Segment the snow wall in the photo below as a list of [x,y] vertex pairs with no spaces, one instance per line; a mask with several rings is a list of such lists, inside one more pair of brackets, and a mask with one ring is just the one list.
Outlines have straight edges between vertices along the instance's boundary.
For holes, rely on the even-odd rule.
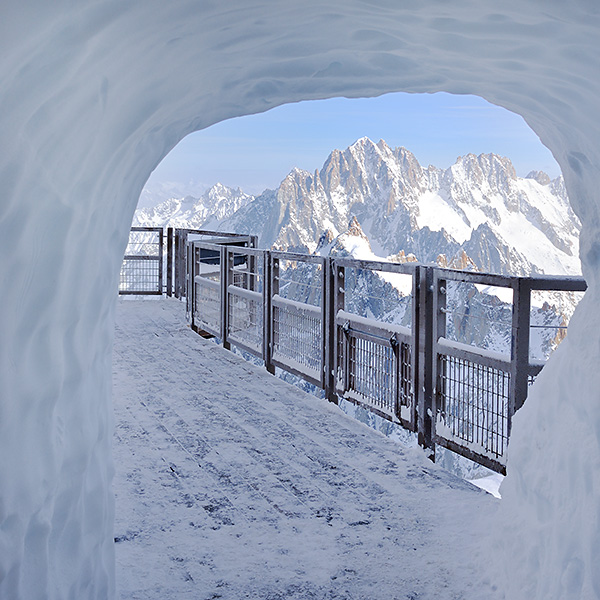
[[113,315],[120,262],[138,196],[152,169],[184,135],[231,117],[264,111],[286,102],[340,96],[372,96],[391,91],[471,93],[522,115],[561,165],[573,206],[582,221],[581,258],[590,289],[573,320],[568,340],[554,356],[516,420],[495,547],[489,549],[489,562],[498,565],[497,581],[509,599],[600,597],[600,401],[600,317],[598,312],[600,263],[600,15],[597,0],[412,1],[386,0],[222,0],[130,0],[3,0],[0,10],[0,225],[2,290],[0,371],[0,598],[110,598],[114,593],[112,534],[110,360]]

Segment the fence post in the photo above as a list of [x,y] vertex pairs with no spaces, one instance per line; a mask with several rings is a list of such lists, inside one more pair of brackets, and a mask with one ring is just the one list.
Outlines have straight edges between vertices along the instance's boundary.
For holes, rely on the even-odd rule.
[[275,318],[275,310],[272,303],[272,300],[275,295],[279,294],[280,288],[280,259],[271,255],[271,285],[269,303],[270,310],[269,315],[270,322],[269,329],[270,336],[268,341],[269,351],[269,365],[274,372],[274,367],[271,362],[276,342],[278,342],[279,336],[278,323]]
[[166,293],[170,298],[173,294],[173,228],[168,226],[167,231],[167,256],[166,265],[167,269],[166,276]]
[[349,390],[349,362],[350,346],[348,336],[344,332],[344,349],[343,353],[344,359],[344,364],[340,365],[339,336],[339,329],[335,323],[339,310],[345,310],[346,306],[345,298],[346,290],[346,268],[338,265],[335,259],[333,259],[333,290],[332,294],[333,310],[333,350],[334,356],[333,365],[334,369],[333,378],[333,390],[337,391],[337,382],[336,380],[339,375],[340,368],[342,368],[343,378],[343,392]]
[[511,344],[511,373],[509,403],[508,435],[510,436],[513,415],[523,404],[527,396],[528,388],[530,329],[531,285],[527,279],[516,278],[513,287],[512,335]]
[[175,229],[174,237],[173,258],[173,274],[174,278],[173,285],[173,293],[176,298],[179,298],[179,267],[180,267],[178,259],[180,233],[180,229]]
[[187,232],[182,229],[175,229],[174,252],[174,294],[176,298],[181,299],[185,292],[184,288],[185,284],[185,272],[186,252]]
[[186,232],[185,239],[185,243],[182,248],[182,258],[184,262],[182,264],[182,271],[184,275],[183,280],[183,288],[186,298],[186,312],[188,313],[192,310],[190,290],[193,284],[193,280],[191,278],[191,270],[189,262],[190,258],[193,258],[193,254],[190,254],[187,242],[188,237]]
[[186,299],[186,311],[188,319],[190,320],[192,329],[194,329],[194,322],[195,290],[195,285],[194,283],[195,279],[196,249],[194,244],[188,245],[187,256],[186,279],[187,284]]
[[321,267],[321,324],[321,364],[320,383],[321,389],[325,390],[327,387],[327,366],[328,360],[327,355],[328,351],[327,346],[328,329],[327,328],[328,324],[327,311],[328,313],[327,294],[327,271],[328,263],[326,258],[322,258],[320,263]]
[[162,296],[163,290],[163,256],[164,258],[163,249],[163,245],[164,241],[163,236],[163,228],[160,228],[158,232],[159,236],[158,247],[159,254],[158,269],[158,291]]
[[273,277],[272,260],[270,251],[266,250],[263,253],[263,321],[264,325],[263,330],[263,355],[266,369],[270,374],[275,374],[275,369],[272,363],[272,348],[271,344],[272,338],[272,305],[273,283]]
[[[438,356],[437,345],[439,338],[446,337],[447,329],[447,312],[446,312],[448,293],[448,280],[435,277],[435,269],[432,269],[433,293],[433,301],[432,308],[433,312],[432,349],[432,412],[433,416],[432,431],[435,442],[435,432],[436,422],[439,414],[443,413],[445,418],[446,378],[446,373],[447,365],[446,361]],[[444,397],[444,406],[441,405],[441,398]],[[440,388],[444,386],[443,390]]]
[[221,290],[221,337],[223,347],[229,351],[230,345],[228,341],[228,325],[229,317],[228,313],[229,305],[229,301],[228,288],[230,279],[233,277],[232,270],[232,264],[230,267],[230,261],[233,262],[233,254],[230,254],[228,246],[222,246],[220,249],[220,268]]
[[324,389],[327,400],[338,405],[339,399],[335,391],[335,369],[336,331],[335,318],[339,308],[339,294],[336,293],[336,270],[335,259],[332,257],[326,257],[323,266],[324,270],[323,305],[323,318],[325,327],[325,331],[323,339],[324,343]]
[[180,262],[180,267],[179,271],[180,275],[179,284],[179,299],[186,293],[185,284],[186,286],[185,277],[185,273],[186,251],[187,246],[188,234],[187,230],[182,230],[180,237],[180,246],[178,258]]
[[433,347],[433,340],[434,332],[433,271],[432,267],[418,266],[414,277],[418,277],[418,287],[417,308],[414,313],[417,318],[417,323],[413,325],[417,332],[417,387],[416,391],[417,403],[417,428],[418,442],[427,452],[431,460],[435,460],[435,437],[434,426],[436,417],[434,400],[435,378]]

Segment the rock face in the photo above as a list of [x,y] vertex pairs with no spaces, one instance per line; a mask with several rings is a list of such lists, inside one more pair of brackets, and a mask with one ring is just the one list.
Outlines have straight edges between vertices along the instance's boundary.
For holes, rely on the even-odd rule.
[[534,273],[579,274],[578,244],[579,224],[569,205],[562,177],[552,181],[543,173],[530,173],[526,179],[518,177],[510,160],[493,154],[460,156],[451,168],[423,167],[407,148],[391,149],[382,139],[376,144],[366,137],[342,151],[334,149],[320,170],[313,173],[294,168],[275,191],[269,190],[255,198],[217,184],[201,199],[170,200],[152,210],[143,209],[136,212],[135,223],[163,225],[167,223],[259,234],[261,246],[313,252],[327,229],[334,237],[346,231],[351,220],[359,224],[375,254],[384,257],[411,253],[424,262],[471,266],[480,270],[506,274],[527,275]]

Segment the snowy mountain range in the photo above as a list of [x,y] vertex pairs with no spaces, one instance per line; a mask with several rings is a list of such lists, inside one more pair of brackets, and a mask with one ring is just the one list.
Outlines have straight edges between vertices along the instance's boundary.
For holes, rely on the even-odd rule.
[[203,228],[207,229],[219,227],[223,221],[254,200],[253,196],[246,194],[239,189],[233,189],[218,183],[209,189],[201,197],[194,197],[190,195],[183,197],[172,197],[152,207],[138,209],[134,214],[133,226],[170,226],[184,228]]
[[578,239],[580,225],[569,204],[562,176],[552,181],[544,172],[533,172],[524,178],[518,177],[510,160],[494,154],[460,156],[449,169],[421,166],[414,155],[405,148],[392,149],[382,139],[376,144],[366,137],[342,151],[334,149],[321,168],[313,173],[294,168],[275,190],[266,190],[256,198],[218,183],[199,198],[170,199],[154,207],[136,210],[134,225],[168,225],[258,234],[260,246],[315,252],[323,235],[332,246],[341,234],[351,254],[363,258],[378,257],[405,260],[413,255],[420,261],[507,274],[524,275],[535,273],[560,274],[579,274]]

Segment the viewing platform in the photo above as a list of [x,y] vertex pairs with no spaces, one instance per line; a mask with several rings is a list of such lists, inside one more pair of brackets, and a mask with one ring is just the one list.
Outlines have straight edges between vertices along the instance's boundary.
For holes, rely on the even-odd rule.
[[275,599],[355,600],[494,599],[494,594],[481,582],[487,557],[479,545],[489,529],[498,500],[428,461],[422,449],[408,450],[344,414],[336,405],[309,395],[193,332],[185,321],[185,303],[171,298],[127,299],[118,300],[113,366],[115,421],[115,464],[117,584],[121,598],[146,600]]
[[565,336],[570,315],[587,285],[581,277],[540,275],[520,276],[451,269],[410,261],[361,260],[334,253],[327,255],[258,249],[256,236],[191,229],[163,229],[159,227],[133,227],[121,272],[120,295],[168,295],[186,299],[186,315],[192,330],[205,337],[216,337],[225,349],[235,348],[261,362],[270,374],[279,369],[321,391],[331,402],[349,401],[413,433],[430,458],[435,460],[436,448],[444,449],[505,475],[507,452],[514,413],[524,404],[529,390],[551,353]]

